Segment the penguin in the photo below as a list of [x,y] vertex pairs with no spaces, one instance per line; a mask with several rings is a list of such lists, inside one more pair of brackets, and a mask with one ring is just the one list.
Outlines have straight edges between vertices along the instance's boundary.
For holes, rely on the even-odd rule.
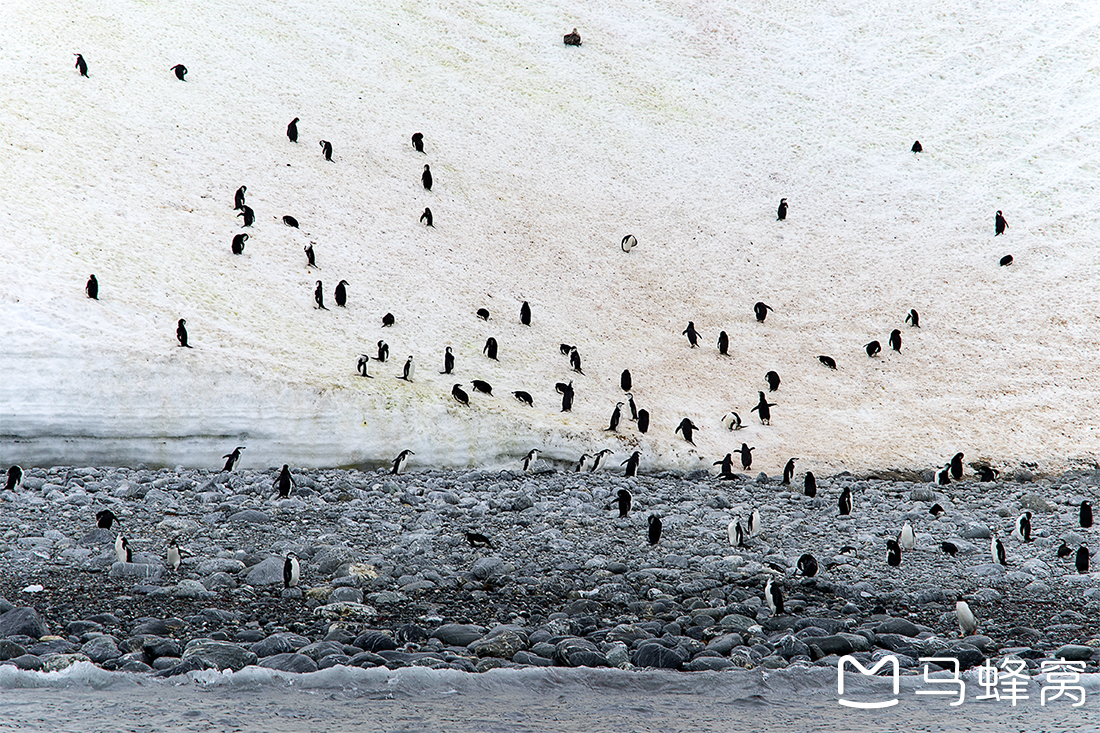
[[869,357],[874,357],[881,352],[881,345],[879,341],[875,340],[866,345],[865,348],[866,352]]
[[322,150],[322,153],[325,160],[330,162],[332,161],[333,147],[331,142],[324,140],[320,140],[319,144]]
[[563,40],[564,44],[570,46],[581,46],[581,39],[576,27],[572,32],[564,35]]
[[770,425],[770,407],[774,406],[778,403],[768,403],[763,392],[759,390],[759,401],[757,405],[753,407],[751,411],[757,411],[762,424]]
[[377,343],[377,353],[376,360],[383,363],[387,361],[389,353],[389,347],[384,340],[379,340]]
[[943,486],[951,484],[950,471],[950,463],[946,465],[936,473],[936,481],[937,485]]
[[444,362],[444,369],[440,374],[451,374],[453,370],[455,361],[451,346],[449,346],[445,347]]
[[620,518],[624,518],[628,516],[632,503],[632,494],[628,489],[622,488],[617,491],[616,498]]
[[318,280],[316,283],[314,294],[314,299],[318,308],[322,310],[328,310],[323,303],[323,288],[322,281]]
[[492,386],[486,381],[474,379],[476,380],[472,380],[472,385],[475,391],[492,396]]
[[634,399],[633,394],[628,391],[625,395],[630,412],[630,419],[636,422],[638,419],[638,413]]
[[277,490],[277,496],[280,500],[289,498],[292,489],[295,484],[289,468],[288,464],[284,464],[278,475],[273,482],[272,487]]
[[244,447],[236,447],[231,453],[223,456],[226,460],[225,464],[223,467],[222,471],[229,472],[233,471],[239,463],[241,456],[240,452],[246,448]]
[[515,398],[519,401],[533,408],[533,398],[528,392],[520,390],[521,391],[513,391],[512,393]]
[[462,405],[469,406],[469,398],[466,392],[462,390],[460,384],[455,384],[452,389],[451,393],[453,398]]
[[648,540],[650,545],[656,545],[659,543],[662,531],[662,523],[660,518],[656,515],[651,514],[648,518]]
[[965,601],[959,600],[956,604],[955,614],[961,633],[964,637],[973,634],[976,630],[978,625],[975,617],[969,606]]
[[412,145],[415,151],[420,153],[424,153],[423,133],[417,132],[412,135]]
[[999,261],[999,265],[1002,267],[1011,265],[1013,263],[1014,259],[1012,255],[1004,255]]
[[644,434],[648,432],[650,421],[650,415],[649,410],[643,409],[638,411],[638,416],[637,425],[639,432]]
[[531,309],[528,301],[523,301],[520,310],[520,324],[526,326],[531,326]]
[[1007,566],[1005,547],[998,537],[994,535],[991,540],[991,544],[990,549],[993,562],[1003,566]]
[[915,547],[915,535],[912,527],[909,522],[906,522],[899,533],[897,540],[900,547],[905,551],[912,551]]
[[889,344],[893,350],[900,353],[902,342],[901,334],[899,329],[893,329],[889,338]]
[[610,419],[609,426],[604,431],[616,431],[621,418],[621,409],[624,403],[620,402],[617,402]]
[[1011,536],[1025,543],[1030,543],[1031,539],[1031,522],[1032,512],[1026,511],[1016,518],[1014,529]]
[[1079,515],[1079,523],[1082,528],[1091,528],[1093,525],[1093,514],[1091,504],[1089,501],[1085,500],[1080,504]]
[[697,348],[699,335],[694,326],[694,322],[689,321],[686,328],[682,333],[682,335],[686,335],[688,339],[691,348]]
[[781,383],[780,376],[774,371],[770,371],[764,376],[769,386],[769,392],[773,392],[777,391]]
[[727,533],[730,544],[734,547],[741,548],[747,547],[745,542],[746,538],[746,534],[740,523],[739,519],[731,520],[727,528]]
[[780,484],[785,486],[790,485],[792,479],[793,479],[795,468],[795,462],[798,458],[790,458],[786,464],[783,471],[783,478]]
[[494,549],[490,540],[483,534],[475,532],[465,532],[465,537],[470,545],[472,547],[485,546],[491,549]]
[[977,468],[978,476],[978,480],[981,482],[994,482],[999,472],[987,465],[984,465]]
[[1086,545],[1082,544],[1075,553],[1075,566],[1079,574],[1084,574],[1089,571],[1090,555],[1089,551]]
[[236,216],[243,218],[242,228],[251,227],[255,220],[254,211],[248,206],[246,204]]
[[575,472],[579,473],[583,472],[585,465],[587,460],[592,458],[592,456],[586,453],[582,453],[579,459]]
[[780,615],[784,613],[784,606],[783,595],[779,584],[775,583],[772,578],[768,578],[764,590],[764,594],[765,600],[769,609],[773,615]]
[[178,546],[174,539],[169,542],[166,554],[167,565],[174,571],[178,571],[181,564],[181,554]]
[[372,378],[367,372],[367,366],[371,357],[361,353],[357,362],[357,371],[358,375],[363,377]]
[[850,486],[845,486],[839,498],[838,503],[839,512],[840,516],[847,516],[851,515],[853,502]]
[[940,546],[942,551],[947,554],[953,557],[957,554],[958,550],[957,546],[953,543],[947,541],[943,541]]
[[415,455],[414,451],[406,449],[401,451],[392,463],[391,475],[399,475],[404,470],[407,465],[409,455]]
[[493,360],[497,360],[498,347],[496,339],[493,337],[489,337],[486,342],[482,352],[489,358]]
[[111,529],[116,521],[119,521],[116,515],[108,509],[105,509],[97,512],[96,516],[97,528],[107,529]]
[[717,345],[720,355],[728,356],[729,342],[728,334],[724,330],[720,332],[718,339]]
[[565,356],[569,356],[570,352],[575,348],[572,346],[564,343],[559,345],[559,350],[561,354]]
[[633,248],[637,246],[637,240],[635,236],[628,234],[621,239],[621,247],[622,251],[629,253]]
[[291,142],[296,143],[298,142],[298,133],[297,124],[300,118],[296,117],[288,124],[286,132],[288,138]]
[[562,406],[561,411],[564,412],[571,411],[574,399],[574,390],[571,385],[570,381],[570,385],[566,386],[564,390],[559,390],[562,395]]
[[244,184],[236,190],[234,197],[234,210],[242,210],[245,205],[245,195],[247,188]]
[[762,302],[756,302],[753,307],[754,312],[757,322],[763,323],[767,317],[768,311],[774,311],[774,309]]
[[294,588],[298,586],[300,579],[300,561],[294,553],[290,553],[286,555],[283,567],[283,571],[284,589]]
[[748,447],[746,443],[743,443],[739,450],[742,468],[747,471],[747,470],[751,469],[752,461],[752,451],[756,449]]
[[1057,556],[1059,559],[1063,559],[1073,554],[1073,550],[1070,549],[1064,540],[1063,541],[1057,551]]
[[810,553],[805,553],[797,560],[796,569],[802,573],[803,577],[814,577],[818,571],[818,564],[815,558]]
[[584,373],[581,367],[581,360],[578,349],[575,347],[570,351],[569,356],[570,364],[573,371],[583,375]]
[[620,384],[621,390],[625,393],[631,392],[632,386],[632,377],[629,369],[624,369],[620,376]]
[[432,210],[428,207],[426,207],[420,217],[419,221],[426,224],[426,226],[434,228]]
[[231,253],[235,255],[241,255],[244,249],[245,243],[249,238],[248,233],[240,233],[233,237],[231,245]]
[[282,218],[284,225],[294,228],[299,228],[299,224],[298,220],[294,217],[290,215],[284,215]]
[[724,479],[731,479],[735,478],[732,467],[733,460],[731,453],[727,453],[721,460],[715,462],[711,465],[721,465],[719,478]]
[[192,348],[188,342],[188,332],[186,328],[186,319],[180,318],[177,323],[177,328],[176,333],[178,342],[180,347]]
[[486,321],[490,319],[490,312],[485,308],[480,308],[476,311],[476,315],[480,320]]
[[915,309],[911,309],[906,317],[905,322],[910,324],[913,328],[920,328],[919,323],[919,314]]
[[433,183],[433,178],[428,164],[425,164],[422,174],[422,181],[423,187],[429,191],[431,191]]
[[597,452],[593,458],[593,464],[590,472],[595,473],[599,468],[604,458],[609,455],[613,455],[613,451],[609,449],[603,449]]
[[762,524],[760,514],[758,509],[754,508],[750,514],[747,523],[747,536],[752,537],[758,535],[762,530]]
[[813,473],[807,470],[804,480],[804,495],[810,498],[815,498],[817,493],[816,479]]
[[349,284],[346,280],[341,280],[337,285],[334,293],[337,306],[346,308],[347,293],[346,289]]
[[693,441],[693,432],[699,429],[690,419],[685,417],[681,421],[674,432],[680,433],[686,442],[694,446],[696,445]]
[[639,451],[635,451],[628,459],[620,464],[626,467],[625,476],[628,477],[633,477],[637,475],[637,471],[640,463],[640,459],[641,455]]
[[174,71],[176,78],[181,81],[186,81],[185,77],[188,71],[188,69],[182,64],[177,64],[170,69]]
[[911,152],[915,153],[919,153],[923,152],[923,148],[919,140],[918,140],[913,143],[911,148]]
[[995,216],[995,236],[1003,234],[1008,227],[1007,222],[1003,216],[1002,211],[998,210]]
[[132,561],[132,552],[127,539],[121,532],[116,537],[114,546],[116,557],[118,562],[128,563]]
[[398,378],[408,382],[412,382],[415,370],[415,366],[413,356],[410,354],[404,366],[402,375]]
[[963,475],[963,466],[962,461],[965,455],[961,452],[957,452],[952,458],[949,464],[952,478],[957,481],[961,479]]
[[538,458],[539,453],[538,449],[532,449],[525,455],[523,466],[524,473],[531,472]]
[[742,422],[740,416],[735,412],[730,412],[725,415],[722,420],[722,424],[730,431],[733,431],[742,429]]
[[825,355],[819,355],[818,358],[819,362],[828,368],[834,370],[838,369],[835,361],[832,357]]
[[94,274],[90,275],[85,288],[86,296],[90,299],[98,300],[98,296],[99,288],[96,276]]
[[788,207],[786,198],[782,198],[777,211],[777,220],[781,221],[785,220],[787,213]]
[[88,68],[86,62],[80,53],[75,54],[76,58],[75,67],[78,71],[80,75],[84,77],[88,77]]
[[395,316],[391,313],[388,312],[382,316],[382,327],[393,327],[395,324]]
[[304,251],[307,257],[307,266],[312,268],[319,269],[319,268],[316,264],[315,258],[315,254],[312,243],[304,247]]
[[932,516],[937,518],[944,514],[946,510],[939,503],[935,503],[930,509],[929,512]]
[[899,567],[901,563],[901,549],[897,541],[891,538],[887,540],[887,562],[890,567]]

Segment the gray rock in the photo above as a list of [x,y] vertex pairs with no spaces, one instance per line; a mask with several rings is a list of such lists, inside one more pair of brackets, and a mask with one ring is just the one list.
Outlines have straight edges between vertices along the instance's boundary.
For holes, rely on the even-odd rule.
[[80,547],[92,547],[99,546],[106,547],[114,544],[114,534],[109,530],[98,527],[87,532],[79,541]]
[[734,668],[738,665],[729,659],[721,657],[715,657],[704,656],[693,659],[682,667],[687,671],[722,671]]
[[554,666],[554,661],[534,654],[528,651],[519,651],[513,656],[512,661],[518,664],[543,667]]
[[318,662],[306,655],[295,653],[279,653],[259,660],[259,666],[291,673],[307,673],[317,671],[319,667]]
[[604,641],[611,642],[621,641],[628,646],[633,646],[635,641],[642,639],[652,638],[653,634],[637,625],[631,624],[621,624],[608,631]]
[[238,672],[246,666],[256,664],[258,658],[256,654],[236,644],[208,639],[196,639],[188,643],[182,655],[186,659],[194,656],[217,670],[231,669]]
[[250,645],[249,649],[260,658],[264,658],[276,655],[294,652],[310,643],[309,639],[300,635],[288,632],[279,632]]
[[247,509],[234,513],[229,517],[229,521],[234,522],[250,523],[255,524],[268,524],[271,520],[264,512],[253,509]]
[[843,636],[838,634],[822,637],[807,637],[801,640],[809,647],[816,647],[824,656],[835,655],[841,656],[852,653],[853,649],[851,642]]
[[397,645],[394,639],[387,634],[380,631],[367,631],[355,639],[352,644],[361,649],[372,652],[388,651],[397,649]]
[[1054,652],[1054,656],[1069,661],[1088,661],[1092,659],[1093,655],[1097,653],[1098,649],[1090,646],[1074,644],[1067,644],[1060,647]]
[[237,588],[237,583],[233,576],[224,572],[218,572],[205,577],[201,582],[202,586],[207,590],[216,593]]
[[723,655],[729,655],[732,650],[743,643],[743,639],[741,635],[736,633],[730,633],[714,638],[707,644],[706,649]]
[[362,557],[360,553],[350,548],[335,546],[328,546],[321,549],[311,560],[318,566],[318,571],[323,575],[329,575],[334,573],[342,566],[358,562]]
[[198,574],[204,576],[219,572],[226,573],[236,574],[245,569],[244,563],[239,560],[228,558],[212,558],[201,561],[197,566],[196,570]]
[[648,667],[666,669],[681,669],[684,662],[683,658],[676,650],[670,649],[654,641],[655,642],[644,643],[632,654],[632,663],[638,667]]
[[503,559],[493,556],[478,559],[471,569],[471,573],[477,580],[486,580],[504,573],[504,564]]
[[191,579],[186,579],[180,581],[176,586],[171,589],[171,596],[179,598],[197,598],[212,599],[217,597],[217,593],[207,590],[201,582]]
[[309,657],[314,661],[318,661],[322,658],[331,654],[340,654],[344,653],[344,649],[343,645],[336,642],[328,641],[322,641],[309,644],[299,649],[297,653]]
[[595,646],[592,642],[579,638],[573,637],[560,641],[555,648],[555,659],[562,665],[572,667],[603,667],[608,666],[607,659]]
[[47,635],[48,631],[42,619],[34,608],[28,607],[18,607],[0,615],[0,637],[7,637],[21,635],[37,639]]
[[246,582],[250,585],[254,586],[283,585],[283,566],[285,561],[283,557],[271,556],[253,566],[246,575]]
[[4,661],[11,660],[26,654],[26,648],[15,642],[7,639],[0,639],[0,661]]
[[42,661],[42,672],[51,672],[60,671],[69,667],[78,662],[90,662],[89,657],[80,652],[63,654],[57,653],[39,657]]
[[496,631],[483,638],[469,644],[468,649],[479,657],[491,657],[505,659],[511,659],[517,652],[528,650],[528,641],[526,635],[516,630],[510,629],[503,629],[498,632]]
[[364,599],[363,592],[357,588],[349,587],[336,587],[330,596],[330,601],[341,601],[362,604]]
[[142,638],[140,647],[145,658],[151,661],[164,657],[179,658],[182,653],[182,648],[176,640],[170,638],[153,636]]
[[165,576],[165,566],[159,565],[119,562],[115,561],[111,566],[109,574],[110,579],[139,580],[137,581],[160,580]]
[[1032,511],[1038,513],[1053,513],[1056,509],[1044,499],[1038,495],[1033,493],[1029,493],[1020,498],[1020,505],[1023,509]]
[[94,637],[84,644],[79,650],[96,664],[101,664],[105,661],[117,658],[122,655],[114,639],[109,636],[104,635]]
[[386,666],[387,661],[385,658],[373,652],[368,651],[364,651],[351,657],[348,662],[348,666],[367,668]]
[[430,635],[434,638],[440,639],[445,645],[466,647],[471,643],[481,638],[485,634],[486,628],[470,624],[446,624],[435,629]]
[[908,637],[915,637],[920,633],[920,629],[914,624],[906,619],[896,618],[891,618],[875,626],[874,630],[876,634],[898,634]]
[[30,671],[40,671],[43,666],[42,660],[37,656],[30,654],[25,654],[10,660],[20,669]]

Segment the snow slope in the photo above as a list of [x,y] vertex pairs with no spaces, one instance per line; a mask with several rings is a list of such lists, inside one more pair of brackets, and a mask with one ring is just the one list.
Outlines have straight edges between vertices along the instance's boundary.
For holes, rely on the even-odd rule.
[[[642,449],[644,469],[706,466],[743,442],[756,447],[753,471],[778,472],[789,457],[818,472],[938,466],[957,451],[1004,468],[1032,461],[1049,470],[1098,455],[1097,218],[1100,8],[1092,4],[840,2],[473,2],[141,3],[109,0],[97,8],[52,1],[8,7],[0,58],[0,241],[6,266],[0,269],[0,462],[212,465],[235,445],[246,445],[245,465],[340,465],[380,463],[411,447],[416,465],[509,465],[534,446],[560,462],[610,446],[615,464]],[[625,420],[617,435],[605,433],[623,367],[633,371],[636,402],[654,415],[648,436]],[[257,218],[243,256],[231,256],[233,192],[243,183]],[[782,376],[770,427],[749,413],[772,368]],[[355,361],[381,338],[391,346],[390,363],[371,362],[372,381],[355,376]],[[452,383],[492,382],[496,397],[473,394],[469,410],[450,399]],[[901,328],[904,349],[870,360],[862,346]],[[574,412],[562,414],[554,383],[574,378]],[[684,416],[701,426],[694,450],[672,431]],[[586,374],[572,374],[558,344],[578,345]],[[350,281],[348,309],[333,308],[332,289],[340,278]],[[420,365],[413,385],[394,378],[410,353]],[[186,317],[194,350],[175,346],[175,321]],[[101,281],[101,301],[86,300],[81,289],[92,271]],[[457,354],[456,376],[439,376],[446,344]],[[312,307],[315,280],[323,280],[330,312]],[[500,340],[499,364],[480,354],[488,335]],[[704,336],[694,351],[681,333],[690,319]],[[729,434],[720,419],[732,409],[748,427]],[[565,48],[560,37],[576,25],[585,45]],[[313,241],[321,270],[308,270],[302,248]],[[762,325],[752,315],[758,299],[776,309]],[[1001,209],[1011,229],[994,239],[993,214]],[[714,349],[719,329],[730,334],[731,358]],[[517,323],[522,300],[533,304],[532,327]],[[534,394],[533,410],[508,396],[517,388]],[[71,68],[77,51],[91,66],[87,80]],[[425,162],[436,176],[431,193],[419,184]],[[436,214],[434,230],[416,222],[425,205]],[[297,146],[284,135],[294,116],[301,117]],[[920,331],[903,324],[910,307],[921,312]],[[333,141],[334,162],[321,159],[319,139]],[[425,156],[408,143],[414,131],[425,133]],[[788,220],[775,221],[779,198],[790,199]],[[638,249],[624,255],[618,240],[637,235]],[[190,68],[185,83],[168,71],[177,62]],[[822,368],[816,355],[833,355],[839,371]],[[300,232],[281,224],[284,213],[298,217]]]

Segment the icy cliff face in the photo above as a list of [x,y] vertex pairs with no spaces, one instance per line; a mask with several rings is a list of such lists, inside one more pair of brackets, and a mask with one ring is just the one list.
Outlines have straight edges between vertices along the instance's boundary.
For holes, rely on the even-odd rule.
[[[190,3],[186,12],[116,2],[96,16],[59,2],[12,10],[0,65],[1,249],[0,462],[212,464],[237,444],[250,464],[342,465],[388,461],[403,448],[417,451],[413,465],[509,465],[534,446],[563,462],[608,446],[616,464],[638,448],[645,468],[706,466],[744,441],[757,448],[753,469],[776,474],[791,455],[816,472],[937,465],[958,451],[1003,465],[1035,460],[1047,467],[1097,454],[1096,199],[1097,19],[1095,10],[997,2],[970,9],[858,3],[786,10],[771,3],[660,5],[617,2],[578,12],[574,3],[548,2],[535,7],[316,2],[290,8],[252,7],[209,0]],[[636,402],[653,415],[647,436],[625,419],[617,434],[604,433],[624,367],[632,370]],[[770,427],[750,413],[770,369],[782,377]],[[383,338],[391,359],[357,378],[354,362]],[[245,230],[231,207],[240,184],[257,221]],[[574,379],[575,409],[563,415],[554,384]],[[694,449],[672,431],[684,416],[701,426]],[[573,374],[559,344],[578,346],[585,374]],[[186,317],[193,350],[176,347],[175,325]],[[419,365],[412,385],[396,378],[410,353]],[[455,375],[438,375],[447,345],[457,354]],[[735,409],[747,428],[731,435],[720,422]],[[242,256],[230,254],[230,239],[241,230],[250,234]],[[348,308],[335,308],[333,287],[348,280]],[[89,273],[100,278],[98,303],[82,294]],[[703,335],[697,350],[680,334],[690,320]],[[311,293],[320,278],[329,311],[316,310]],[[490,335],[500,342],[499,363],[481,354]],[[472,398],[468,409],[449,396],[459,381]],[[1003,210],[1011,228],[994,239],[995,211]],[[756,300],[775,308],[763,324],[752,317]],[[71,69],[75,51],[88,60],[89,79]],[[584,38],[579,49],[560,42],[574,25]],[[905,339],[899,355],[885,344],[894,327]],[[493,398],[472,392],[473,378],[493,384]],[[285,125],[297,115],[301,141],[289,143]],[[730,358],[714,348],[720,330],[729,333]],[[307,268],[303,248],[312,242],[320,270]],[[532,326],[517,323],[523,300],[532,305]],[[436,178],[430,193],[419,180],[426,162]],[[921,330],[904,325],[910,307],[921,312]],[[513,389],[532,393],[533,409],[512,399]],[[640,244],[627,255],[618,243],[629,232]],[[434,229],[417,223],[425,206],[434,211]],[[409,144],[415,131],[425,134],[425,155]],[[862,348],[873,339],[885,347],[874,360]],[[333,163],[321,158],[321,139],[334,144]],[[782,196],[791,207],[784,223],[774,213]],[[168,70],[179,62],[190,70],[184,83]],[[836,373],[820,366],[819,353],[836,358]]]

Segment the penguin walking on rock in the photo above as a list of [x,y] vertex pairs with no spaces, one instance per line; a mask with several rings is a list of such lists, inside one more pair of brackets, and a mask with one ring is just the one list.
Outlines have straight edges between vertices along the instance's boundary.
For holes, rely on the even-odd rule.
[[1083,528],[1091,528],[1093,525],[1093,513],[1090,501],[1085,500],[1080,504],[1079,513],[1079,525]]
[[773,615],[782,615],[784,612],[784,604],[783,595],[779,584],[774,582],[773,578],[769,578],[765,586],[764,591],[765,600],[769,609]]
[[398,378],[411,383],[415,372],[415,366],[413,356],[410,354],[403,368],[403,373]]
[[569,356],[570,364],[573,371],[583,375],[584,373],[581,367],[581,360],[578,349],[575,347],[570,350]]
[[285,499],[289,498],[292,489],[296,483],[291,474],[288,464],[284,464],[274,481],[272,487],[277,490],[279,499]]
[[624,518],[628,516],[632,505],[632,494],[628,489],[622,488],[617,491],[617,500],[616,498],[620,518]]
[[711,465],[721,465],[719,478],[724,479],[731,479],[735,478],[735,474],[733,472],[733,461],[731,453],[727,453],[721,460],[715,462]]
[[891,538],[887,540],[887,562],[890,567],[899,567],[901,563],[901,549],[897,540]]
[[656,515],[649,515],[648,520],[648,540],[650,545],[656,545],[659,543],[663,528],[661,519]]
[[780,485],[789,486],[794,475],[796,458],[790,458],[786,464],[783,471],[783,478]]
[[247,188],[244,184],[236,190],[234,198],[234,210],[242,210],[245,205],[245,195]]
[[638,419],[638,412],[634,398],[632,393],[628,392],[624,395],[627,399],[627,403],[630,413],[630,419],[636,422]]
[[803,577],[814,577],[817,573],[819,568],[817,560],[810,553],[805,553],[799,557],[796,566],[796,570],[801,573]]
[[1084,574],[1089,571],[1090,563],[1090,553],[1088,548],[1086,545],[1082,544],[1076,552],[1075,557],[1075,565],[1076,569],[1079,574]]
[[312,242],[310,244],[304,247],[304,251],[307,257],[307,266],[311,268],[319,269],[316,263],[315,258],[315,253]]
[[637,471],[639,467],[641,455],[639,451],[635,451],[627,460],[623,461],[621,465],[626,467],[625,476],[628,477],[633,477],[637,475]]
[[919,321],[919,314],[915,309],[911,309],[906,317],[905,322],[910,324],[913,328],[920,328]]
[[1012,535],[1016,539],[1024,543],[1031,543],[1031,524],[1032,512],[1026,511],[1017,517]]
[[610,449],[603,449],[597,452],[593,458],[593,463],[590,472],[595,473],[599,468],[604,458],[614,452]]
[[490,359],[497,360],[498,346],[496,339],[493,337],[489,337],[486,342],[482,352]]
[[729,340],[728,335],[724,330],[720,332],[717,343],[717,347],[720,355],[727,356],[729,355]]
[[523,466],[523,470],[526,474],[532,471],[537,460],[539,453],[538,449],[531,449],[524,458]]
[[853,503],[851,489],[849,486],[845,486],[839,498],[838,502],[839,514],[842,516],[847,516],[851,515]]
[[1003,543],[995,534],[991,540],[991,555],[994,563],[999,564],[1003,566],[1007,566],[1006,552]]
[[295,588],[298,586],[300,579],[300,563],[298,558],[293,552],[286,555],[283,567],[283,571],[284,589]]
[[409,455],[415,455],[414,451],[406,449],[401,451],[392,463],[391,475],[400,475],[407,465]]
[[225,464],[223,467],[222,471],[229,472],[233,471],[239,463],[241,456],[241,451],[245,449],[245,447],[236,447],[231,453],[223,456],[226,460]]
[[617,402],[610,419],[609,426],[604,431],[616,431],[621,418],[621,409],[624,403],[620,402]]
[[174,572],[178,571],[181,564],[181,553],[176,541],[174,539],[169,542],[166,553],[166,563]]
[[116,515],[108,509],[100,510],[96,515],[96,524],[97,528],[107,529],[111,529],[115,523],[120,521]]
[[965,455],[961,452],[957,452],[952,458],[949,464],[952,478],[957,481],[962,479],[963,474],[963,466],[962,462]]
[[454,368],[455,360],[452,350],[452,347],[445,347],[444,362],[444,369],[440,374],[451,374]]
[[817,491],[816,479],[813,473],[809,471],[807,471],[804,478],[804,495],[810,498],[816,497]]

